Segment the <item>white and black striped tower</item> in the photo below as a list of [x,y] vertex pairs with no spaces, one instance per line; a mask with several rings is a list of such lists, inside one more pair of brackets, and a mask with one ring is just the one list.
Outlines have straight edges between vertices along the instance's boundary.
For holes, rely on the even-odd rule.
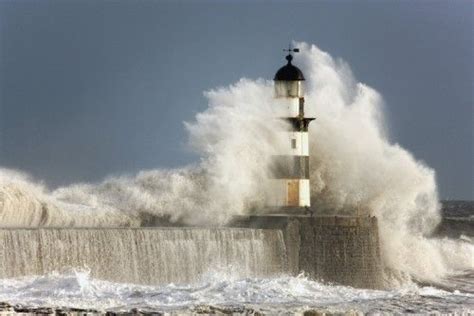
[[280,132],[283,146],[280,152],[274,158],[274,179],[276,198],[275,204],[280,207],[292,209],[310,207],[309,151],[308,130],[309,123],[315,118],[305,117],[303,82],[306,81],[301,70],[292,64],[292,53],[299,52],[299,49],[289,47],[287,57],[286,55],[287,64],[279,69],[275,75],[274,80],[276,113],[278,113],[279,118],[286,120],[289,124],[289,130]]

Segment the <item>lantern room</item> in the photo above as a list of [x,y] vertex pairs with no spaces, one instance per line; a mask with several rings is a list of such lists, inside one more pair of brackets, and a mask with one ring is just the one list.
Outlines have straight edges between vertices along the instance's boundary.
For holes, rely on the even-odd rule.
[[286,56],[287,64],[279,69],[275,75],[274,80],[275,93],[275,97],[280,98],[298,98],[303,97],[303,82],[305,79],[300,69],[295,66],[291,63],[293,56],[290,54]]

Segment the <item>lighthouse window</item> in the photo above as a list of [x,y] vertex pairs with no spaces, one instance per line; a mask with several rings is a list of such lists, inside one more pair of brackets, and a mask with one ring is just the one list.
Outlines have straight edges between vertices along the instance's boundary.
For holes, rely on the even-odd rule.
[[275,89],[276,97],[302,97],[303,95],[303,89],[302,82],[300,81],[275,81],[275,86],[274,84]]
[[296,149],[296,139],[291,139],[291,147],[294,149]]

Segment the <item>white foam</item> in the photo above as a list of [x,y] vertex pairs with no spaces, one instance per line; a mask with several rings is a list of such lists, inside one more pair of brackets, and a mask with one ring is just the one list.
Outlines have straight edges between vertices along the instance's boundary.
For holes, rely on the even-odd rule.
[[326,309],[334,311],[358,310],[363,312],[380,310],[400,312],[407,308],[422,308],[411,302],[414,297],[437,297],[437,301],[431,302],[425,299],[425,310],[436,310],[436,306],[429,306],[429,304],[449,304],[448,308],[467,308],[462,305],[474,299],[474,295],[468,294],[452,293],[433,288],[419,288],[415,286],[398,290],[387,291],[356,289],[348,287],[327,285],[310,280],[303,276],[295,277],[283,276],[271,279],[259,278],[238,279],[222,271],[207,273],[200,282],[183,286],[171,284],[163,286],[144,286],[91,279],[87,271],[72,271],[62,274],[56,273],[44,276],[0,280],[0,301],[29,306],[69,307],[103,310],[125,311],[135,308],[152,311],[190,310],[202,304],[217,306],[244,307],[264,310],[270,313],[297,311],[313,308]]

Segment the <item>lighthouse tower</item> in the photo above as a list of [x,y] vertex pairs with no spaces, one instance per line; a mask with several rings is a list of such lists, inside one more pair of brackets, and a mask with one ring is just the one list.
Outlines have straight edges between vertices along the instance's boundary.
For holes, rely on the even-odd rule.
[[286,208],[305,208],[310,206],[309,152],[308,131],[308,125],[315,118],[305,117],[304,97],[303,84],[305,80],[304,76],[301,70],[292,64],[292,53],[299,52],[299,49],[290,47],[286,56],[287,64],[279,69],[276,73],[274,78],[275,98],[275,112],[278,113],[279,118],[288,122],[288,130],[280,131],[283,146],[278,154],[273,157],[273,172],[275,193],[274,204],[276,206]]

